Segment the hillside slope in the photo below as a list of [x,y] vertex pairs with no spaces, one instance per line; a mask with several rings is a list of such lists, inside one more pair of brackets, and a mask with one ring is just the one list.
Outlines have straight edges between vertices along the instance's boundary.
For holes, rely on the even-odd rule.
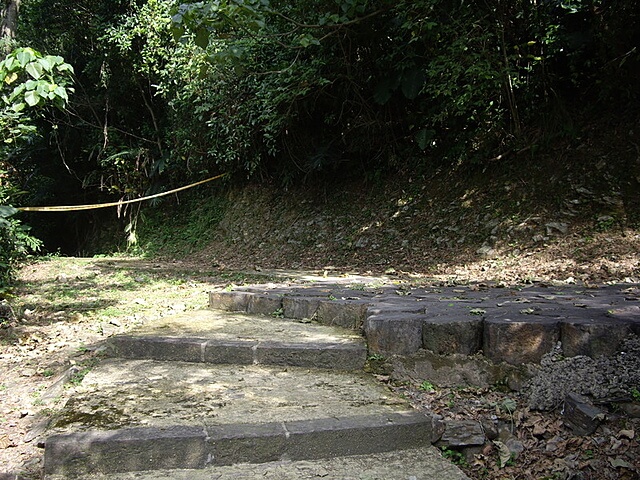
[[[277,187],[274,182],[235,188],[183,207],[180,214],[166,209],[141,231],[142,246],[165,256],[180,257],[214,268],[265,268],[324,269],[378,273],[391,272],[431,276],[442,275],[459,280],[518,282],[549,279],[597,282],[640,278],[640,125],[622,124],[605,132],[594,126],[573,143],[547,147],[544,155],[534,155],[529,151],[492,161],[474,171],[440,168],[427,175],[408,172],[376,182],[362,178],[340,179],[340,172],[335,172],[319,186],[304,185],[286,189]],[[182,242],[179,232],[192,231]],[[194,231],[193,222],[204,225]]]

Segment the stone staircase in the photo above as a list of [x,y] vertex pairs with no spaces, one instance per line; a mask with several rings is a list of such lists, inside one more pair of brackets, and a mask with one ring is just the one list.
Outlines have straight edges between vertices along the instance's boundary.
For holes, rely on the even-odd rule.
[[351,283],[316,278],[306,283],[257,285],[210,293],[210,310],[180,315],[151,322],[128,334],[110,338],[108,357],[86,375],[79,389],[51,424],[45,446],[44,473],[48,480],[67,478],[142,479],[208,479],[255,478],[428,479],[455,480],[467,478],[459,469],[442,458],[432,444],[452,444],[449,434],[461,425],[417,411],[362,371],[368,355],[411,360],[401,368],[412,368],[410,378],[426,378],[434,382],[491,383],[514,371],[517,376],[522,364],[536,363],[561,344],[563,356],[608,356],[617,351],[626,337],[640,334],[640,285],[607,285],[596,288],[535,284],[515,289],[489,287],[485,285],[408,287],[402,285]]
[[363,371],[368,349],[357,328],[362,304],[324,307],[333,325],[323,325],[311,319],[301,304],[293,314],[301,321],[283,318],[282,297],[251,296],[252,314],[228,301],[232,297],[211,293],[211,310],[164,318],[109,341],[109,359],[104,359],[85,376],[74,395],[51,423],[45,445],[44,475],[46,479],[81,478],[193,479],[216,478],[380,478],[461,480],[467,478],[459,469],[441,457],[432,444],[442,436],[445,426],[439,417],[418,412]]

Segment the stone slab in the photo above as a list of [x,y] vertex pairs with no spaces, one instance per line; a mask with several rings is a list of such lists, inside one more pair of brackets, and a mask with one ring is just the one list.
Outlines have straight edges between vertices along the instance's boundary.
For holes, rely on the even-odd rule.
[[95,431],[50,436],[45,443],[44,473],[80,477],[89,474],[140,471],[152,469],[197,469],[212,465],[232,465],[236,463],[263,463],[282,459],[297,460],[328,458],[356,454],[368,454],[421,446],[433,442],[444,428],[429,418],[415,411],[408,411],[383,415],[370,415],[336,418],[323,418],[276,423],[177,426],[124,429],[113,431]]
[[316,317],[321,299],[314,297],[286,296],[282,298],[283,310],[283,314],[285,318],[296,319],[311,319]]
[[407,403],[365,374],[339,373],[290,367],[236,366],[217,366],[144,360],[115,361],[107,359],[85,377],[77,392],[52,422],[45,448],[45,469],[48,474],[78,475],[82,472],[111,472],[115,463],[118,472],[154,468],[202,468],[208,464],[228,464],[238,462],[265,462],[284,458],[299,459],[369,453],[421,445],[438,437],[444,429],[437,419],[411,410]]
[[166,427],[178,424],[191,424],[208,419],[217,424],[287,422],[329,417],[337,418],[373,414],[388,414],[409,409],[406,401],[398,397],[365,373],[303,368],[256,365],[214,365],[195,363],[107,359],[88,373],[74,392],[68,403],[53,419],[49,433],[65,433],[95,429],[112,430],[117,428]]
[[451,447],[458,448],[463,447],[480,446],[485,444],[487,440],[485,435],[483,426],[479,422],[472,420],[446,420],[444,433],[438,441],[436,445],[440,447]]
[[577,435],[591,435],[605,418],[605,412],[591,404],[587,397],[571,392],[567,395],[564,402],[563,417],[564,423]]
[[[586,286],[537,283],[510,288],[502,288],[481,284],[457,285],[434,284],[418,287],[407,284],[360,283],[357,289],[335,278],[305,285],[261,285],[241,288],[243,294],[276,293],[290,299],[287,317],[318,318],[320,309],[330,309],[332,313],[321,316],[328,318],[328,322],[358,329],[361,325],[351,323],[352,315],[338,321],[332,320],[340,317],[341,304],[327,301],[329,297],[337,300],[354,299],[366,305],[367,316],[375,318],[372,322],[374,335],[368,335],[373,352],[382,351],[381,344],[388,352],[406,355],[415,351],[418,343],[407,330],[419,331],[415,325],[386,324],[382,319],[389,315],[424,314],[442,331],[445,323],[462,322],[457,331],[461,338],[470,335],[466,321],[473,315],[486,320],[482,328],[483,350],[491,360],[508,362],[515,365],[530,362],[537,363],[551,342],[561,340],[567,344],[564,354],[570,356],[581,354],[596,356],[610,353],[625,328],[631,333],[640,336],[640,291],[637,284],[604,285],[595,288]],[[456,338],[453,327],[441,340],[430,333],[425,336],[420,332],[425,347],[443,354],[475,352],[477,347],[466,348],[461,345],[475,344],[467,339],[457,344],[449,343]],[[613,319],[628,327],[615,328],[610,342],[604,342],[604,334]],[[381,340],[382,331],[390,332],[392,340]],[[563,324],[562,333],[549,326],[554,323]],[[513,349],[507,345],[513,337]],[[363,325],[366,331],[370,325],[365,322]],[[596,326],[586,328],[590,321]],[[477,339],[475,330],[470,337]],[[442,317],[448,319],[437,324]]]
[[247,292],[239,291],[232,292],[224,291],[213,291],[209,293],[209,306],[218,310],[234,312],[247,312],[249,301],[251,294]]
[[[365,455],[343,456],[318,460],[282,460],[261,464],[242,463],[231,466],[210,466],[200,470],[163,470],[105,475],[89,475],[83,478],[94,480],[183,480],[228,480],[264,478],[275,480],[317,480],[318,478],[360,480],[382,479],[447,480],[468,480],[467,476],[457,467],[443,458],[441,454],[436,448],[429,446]],[[45,480],[67,480],[57,475],[48,475]]]
[[363,338],[351,331],[308,322],[304,323],[266,316],[256,316],[205,310],[163,318],[148,323],[125,335],[114,336],[109,339],[110,348],[107,352],[112,356],[122,358],[233,364],[264,364],[302,366],[317,368],[331,368],[351,370],[363,369],[366,359],[366,346]]
[[203,361],[203,353],[207,342],[207,338],[179,337],[164,337],[152,335],[143,336],[135,335],[118,335],[110,338],[109,342],[111,347],[109,353],[114,356],[125,358],[152,359],[171,361],[199,362]]
[[364,327],[365,335],[367,339],[370,353],[388,355],[388,354],[409,355],[415,353],[422,348],[422,327],[426,317],[421,314],[399,313],[385,313],[387,314],[369,315],[365,321]]
[[69,478],[81,478],[90,473],[113,473],[146,470],[157,468],[163,469],[186,468],[203,468],[209,464],[211,449],[208,443],[205,430],[200,426],[171,426],[162,428],[144,428],[109,431],[89,431],[48,437],[45,443],[44,470],[45,475],[63,475]]
[[362,369],[366,361],[367,351],[363,344],[324,343],[296,343],[270,342],[266,341],[256,345],[254,351],[254,363],[269,365],[287,365],[301,367],[324,368],[328,369],[357,370]]
[[423,348],[431,351],[437,354],[444,355],[458,354],[471,355],[476,354],[482,348],[483,336],[483,319],[478,316],[465,318],[449,318],[445,317],[437,318],[432,318],[428,317],[423,323],[422,330],[422,338]]
[[617,319],[597,319],[586,317],[588,318],[571,318],[562,320],[560,327],[563,354],[568,357],[584,355],[594,358],[611,355],[615,353],[626,337],[632,331],[628,323]]
[[514,365],[525,363],[539,363],[543,356],[551,351],[558,341],[560,336],[559,322],[555,319],[538,318],[529,315],[525,319],[485,319],[484,328],[483,350],[485,355],[495,362],[504,362]]
[[334,300],[323,300],[319,305],[317,313],[317,320],[324,325],[337,326],[354,330],[360,330],[365,320],[368,306],[366,302],[359,300],[347,300],[338,299]]

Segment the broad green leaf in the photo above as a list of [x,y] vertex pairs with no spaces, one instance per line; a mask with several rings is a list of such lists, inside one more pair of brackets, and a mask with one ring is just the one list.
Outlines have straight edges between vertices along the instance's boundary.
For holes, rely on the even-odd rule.
[[64,60],[64,58],[60,56],[50,56],[52,55],[45,57],[47,58],[51,61],[52,65],[61,65],[65,63]]
[[32,49],[25,48],[17,52],[15,56],[21,67],[26,67],[24,66],[36,59],[36,55]]
[[204,49],[208,46],[209,42],[209,33],[207,29],[205,28],[201,28],[196,31],[196,33],[194,41],[196,45]]
[[71,73],[72,75],[74,72],[74,70],[72,66],[66,63],[64,63],[57,65],[57,67],[56,67],[59,72],[63,72],[67,71]]
[[25,68],[26,72],[33,78],[37,80],[41,77],[43,72],[43,66],[36,62],[33,62],[28,64]]
[[0,206],[0,217],[5,218],[9,217],[17,213],[18,211],[17,209],[12,206],[7,206],[4,205]]
[[401,84],[401,88],[403,93],[406,98],[412,100],[416,98],[419,94],[425,82],[425,76],[423,72],[418,69],[412,69],[404,73]]
[[24,97],[25,101],[28,105],[32,107],[37,105],[41,98],[36,91],[31,90],[31,91],[26,92],[25,96]]
[[5,68],[7,72],[11,72],[21,67],[19,63],[15,58],[11,57],[7,57],[4,62],[5,64],[4,68]]
[[54,64],[53,60],[52,62],[52,57],[43,57],[45,58],[40,58],[37,63],[41,66],[43,70],[49,72],[53,68]]
[[67,92],[63,87],[59,86],[57,86],[54,91],[54,94],[63,99],[65,102],[68,101],[68,97]]
[[422,150],[425,150],[433,139],[435,135],[435,131],[427,129],[421,129],[415,134],[415,138],[419,148]]
[[15,113],[19,113],[23,111],[25,109],[26,105],[24,102],[20,102],[12,105],[11,108]]
[[398,88],[399,78],[397,75],[392,75],[380,81],[376,87],[373,94],[374,99],[378,104],[383,105],[387,103],[390,99],[394,91]]
[[44,81],[39,81],[36,86],[35,91],[41,96],[47,96],[50,90],[50,86],[48,82]]

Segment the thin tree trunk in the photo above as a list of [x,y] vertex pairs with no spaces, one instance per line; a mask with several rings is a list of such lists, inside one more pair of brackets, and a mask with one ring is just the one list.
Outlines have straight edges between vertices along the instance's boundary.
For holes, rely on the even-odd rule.
[[13,45],[13,40],[16,36],[18,20],[18,13],[21,0],[0,0],[1,11],[0,12],[0,58],[3,58],[11,52]]

